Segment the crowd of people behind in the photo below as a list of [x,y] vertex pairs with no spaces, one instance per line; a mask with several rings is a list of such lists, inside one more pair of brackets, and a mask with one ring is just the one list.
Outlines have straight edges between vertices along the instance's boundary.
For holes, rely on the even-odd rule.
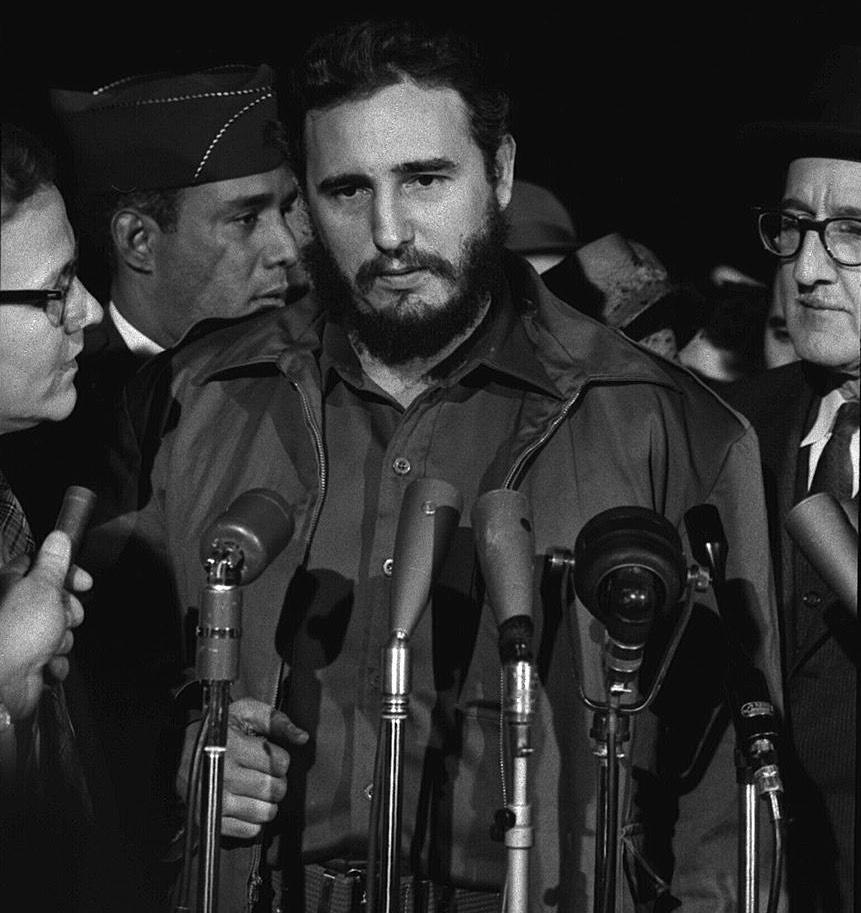
[[[371,891],[369,817],[378,797],[382,647],[394,633],[390,614],[401,506],[414,479],[442,480],[459,490],[459,521],[411,632],[410,712],[403,753],[401,909],[514,911],[506,841],[497,824],[513,790],[491,586],[476,553],[474,506],[485,493],[513,489],[529,499],[534,550],[531,615],[538,689],[532,726],[530,852],[525,908],[532,910],[742,910],[740,775],[742,701],[772,708],[785,814],[773,823],[781,840],[757,850],[764,873],[754,891],[762,909],[804,913],[855,908],[857,612],[829,572],[789,535],[785,520],[799,501],[827,494],[857,545],[861,275],[861,48],[838,48],[796,121],[748,125],[740,141],[750,159],[784,180],[783,193],[755,216],[749,232],[774,259],[767,281],[720,262],[700,279],[672,275],[656,252],[623,231],[585,238],[566,202],[518,174],[505,85],[468,36],[415,19],[346,23],[314,38],[291,70],[289,98],[279,98],[269,64],[131,76],[91,90],[52,89],[52,114],[71,157],[59,169],[41,139],[20,125],[3,122],[0,296],[0,852],[5,894],[32,911],[187,911],[201,837],[191,808],[205,700],[194,658],[201,629],[202,541],[215,518],[246,491],[269,488],[291,509],[292,538],[247,588],[224,747],[216,909],[223,911],[361,911]],[[558,584],[557,550],[573,546],[587,522],[621,506],[650,516],[682,565],[698,555],[697,508],[714,508],[726,537],[720,579],[690,595],[688,615],[660,603],[629,669],[613,658],[623,637],[579,589]],[[656,650],[673,649],[657,698],[631,716],[619,773],[618,873],[599,844],[603,797],[596,771],[596,701],[643,697]],[[82,546],[54,526],[65,490],[74,484],[97,493],[96,513]],[[741,667],[757,695],[734,688]]]

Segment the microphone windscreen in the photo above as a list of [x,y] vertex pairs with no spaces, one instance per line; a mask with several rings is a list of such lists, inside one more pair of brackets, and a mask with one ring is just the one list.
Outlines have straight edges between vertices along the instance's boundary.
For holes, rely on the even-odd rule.
[[459,521],[462,508],[462,496],[458,490],[444,480],[423,478],[413,481],[406,489],[400,510],[394,546],[391,598],[391,623],[393,632],[399,631],[407,637],[412,633],[428,601],[432,583],[442,564]]
[[532,616],[534,536],[531,506],[525,493],[510,489],[498,489],[484,493],[474,504],[471,515],[475,543],[490,602],[499,626],[515,616]]
[[259,488],[249,490],[238,496],[230,505],[205,531],[201,538],[200,547],[201,560],[205,563],[214,551],[231,547],[239,549],[244,556],[240,571],[240,583],[244,585],[256,579],[287,545],[293,533],[294,528],[293,509],[279,494],[269,489]]
[[820,492],[803,499],[790,510],[785,521],[785,527],[790,536],[820,575],[829,585],[843,604],[857,616],[858,606],[858,533],[851,523],[843,508],[833,495],[826,492]]
[[[581,601],[592,614],[611,629],[619,620],[615,616],[607,599],[613,595],[613,578],[634,574],[649,578],[653,582],[657,605],[652,608],[659,613],[676,604],[680,598],[686,580],[686,567],[679,534],[666,518],[652,510],[637,506],[623,506],[606,510],[589,520],[579,533],[574,550],[575,567],[574,580],[576,592]],[[643,606],[643,623],[648,623],[648,607]]]

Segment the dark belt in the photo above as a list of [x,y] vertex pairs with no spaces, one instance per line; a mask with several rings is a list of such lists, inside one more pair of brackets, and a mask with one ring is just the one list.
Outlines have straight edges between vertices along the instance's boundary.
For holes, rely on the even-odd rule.
[[[363,913],[366,906],[366,873],[362,866],[335,869],[319,864],[311,864],[304,867],[305,901],[305,913]],[[502,900],[500,892],[485,892],[458,888],[408,876],[401,879],[401,910],[405,913],[500,913]]]

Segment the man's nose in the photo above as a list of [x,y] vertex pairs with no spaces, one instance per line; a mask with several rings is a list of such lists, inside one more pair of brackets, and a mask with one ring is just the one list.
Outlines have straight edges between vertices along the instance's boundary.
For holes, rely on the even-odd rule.
[[397,198],[394,194],[382,193],[375,196],[371,213],[373,241],[378,250],[384,253],[392,254],[405,245],[411,243],[414,239],[415,235],[413,222],[405,203]]
[[819,234],[813,230],[807,230],[804,235],[801,246],[795,258],[793,268],[793,277],[799,286],[812,286],[819,282],[833,282],[837,276],[837,266],[826,250]]
[[80,279],[76,278],[69,292],[63,318],[63,324],[65,332],[70,335],[83,329],[87,326],[101,322],[103,315],[103,309],[96,299],[90,294]]
[[283,266],[285,268],[289,268],[295,265],[299,259],[298,244],[294,232],[286,215],[281,214],[275,219],[266,237],[264,253],[264,262],[267,267]]

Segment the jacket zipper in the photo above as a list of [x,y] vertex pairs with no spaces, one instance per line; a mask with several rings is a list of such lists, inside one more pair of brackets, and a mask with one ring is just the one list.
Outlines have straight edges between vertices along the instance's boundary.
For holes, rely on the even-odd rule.
[[[319,473],[320,493],[312,515],[303,562],[307,562],[311,542],[321,513],[327,485],[328,474],[322,433],[313,415],[306,392],[298,382],[290,381],[300,398],[302,405],[302,410],[311,433],[316,453]],[[251,913],[259,897],[259,889],[262,882],[259,870],[262,853],[262,838],[253,845],[249,875],[247,881],[247,913]],[[281,677],[279,668],[270,704],[273,708],[277,707]]]

